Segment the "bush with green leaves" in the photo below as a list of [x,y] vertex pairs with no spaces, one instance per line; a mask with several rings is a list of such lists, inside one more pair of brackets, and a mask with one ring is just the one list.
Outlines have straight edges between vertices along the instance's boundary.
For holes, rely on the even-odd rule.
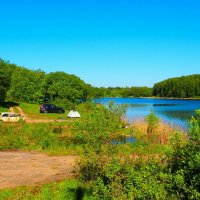
[[[190,127],[188,137],[189,138],[181,136],[179,132],[173,135],[170,148],[162,158],[160,154],[160,159],[156,159],[154,155],[151,156],[147,155],[140,156],[136,159],[131,157],[130,155],[119,157],[111,144],[107,149],[107,151],[100,154],[93,152],[88,152],[87,157],[80,161],[79,165],[80,179],[83,183],[89,187],[96,199],[104,199],[108,200],[115,199],[200,199],[200,122],[200,117],[199,112],[196,118],[192,118],[190,122]],[[153,122],[157,121],[153,115],[151,115]]]
[[80,163],[81,177],[81,181],[88,185],[95,199],[103,199],[107,200],[118,199],[165,199],[176,198],[176,194],[172,192],[172,176],[167,168],[160,163],[154,160],[150,160],[146,161],[129,159],[129,157],[123,158],[118,158],[114,156],[109,157],[97,155],[93,154],[82,162]]
[[148,126],[147,129],[147,135],[150,136],[152,135],[158,125],[159,121],[159,119],[152,111],[150,114],[145,117],[145,121],[146,121]]
[[181,142],[179,137],[176,138],[173,142],[174,147],[172,152],[169,156],[169,166],[173,175],[173,180],[174,186],[173,184],[174,189],[177,193],[178,194],[180,199],[200,199],[200,114],[198,111],[197,113],[197,117],[195,118],[193,117],[190,122],[189,127],[188,140],[185,144]]
[[121,116],[123,112],[115,107],[109,108],[105,108],[104,106],[100,105],[96,106],[96,105],[91,103],[90,106],[90,114],[86,116],[85,116],[84,120],[77,121],[75,124],[74,131],[76,133],[75,142],[80,144],[84,144],[86,149],[91,148],[97,152],[101,152],[102,145],[110,144],[114,138],[116,138],[120,136],[125,130],[121,130],[123,129],[123,125],[121,120]]

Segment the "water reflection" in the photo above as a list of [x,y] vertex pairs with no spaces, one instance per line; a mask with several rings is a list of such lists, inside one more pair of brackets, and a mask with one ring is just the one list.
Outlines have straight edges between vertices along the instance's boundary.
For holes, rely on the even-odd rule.
[[108,102],[113,101],[117,104],[127,104],[128,106],[126,112],[126,117],[131,121],[136,119],[137,118],[142,118],[149,114],[152,111],[161,119],[166,122],[185,127],[187,126],[187,122],[189,121],[191,117],[195,115],[195,110],[200,109],[200,100],[182,100],[164,99],[142,98],[102,98],[94,100],[107,106]]
[[133,137],[126,137],[120,140],[114,140],[112,143],[116,145],[129,143],[133,143],[137,140]]

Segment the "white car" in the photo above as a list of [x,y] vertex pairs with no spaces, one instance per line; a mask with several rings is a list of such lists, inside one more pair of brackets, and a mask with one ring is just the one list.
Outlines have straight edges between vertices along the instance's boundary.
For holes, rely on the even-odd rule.
[[20,114],[13,113],[9,112],[4,112],[0,114],[0,120],[4,122],[19,122],[20,120],[24,120],[24,117]]

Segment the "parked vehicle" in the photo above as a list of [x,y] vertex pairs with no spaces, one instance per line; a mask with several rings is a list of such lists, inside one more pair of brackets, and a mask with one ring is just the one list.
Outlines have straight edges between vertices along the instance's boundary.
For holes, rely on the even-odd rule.
[[23,116],[20,114],[8,112],[4,112],[0,114],[0,120],[4,122],[19,122],[20,120],[24,120],[24,116]]
[[56,106],[52,104],[42,104],[40,107],[40,113],[61,113],[59,114],[65,113],[65,110],[61,107]]

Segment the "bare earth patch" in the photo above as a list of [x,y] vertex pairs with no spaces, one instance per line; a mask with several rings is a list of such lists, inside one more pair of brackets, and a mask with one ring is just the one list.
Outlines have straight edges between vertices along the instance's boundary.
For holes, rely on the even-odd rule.
[[73,178],[73,172],[77,156],[50,156],[40,153],[33,152],[11,151],[2,151],[0,154],[0,189],[13,187],[25,185],[33,185],[63,180],[67,178]]

